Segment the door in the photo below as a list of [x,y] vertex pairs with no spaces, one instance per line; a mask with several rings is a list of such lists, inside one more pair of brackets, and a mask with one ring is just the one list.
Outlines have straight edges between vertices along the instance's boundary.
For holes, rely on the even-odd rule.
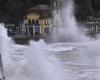
[[40,33],[40,27],[35,27],[35,35],[39,35]]
[[29,27],[29,31],[30,35],[33,35],[33,27]]
[[45,27],[45,33],[48,34],[49,32],[49,27]]

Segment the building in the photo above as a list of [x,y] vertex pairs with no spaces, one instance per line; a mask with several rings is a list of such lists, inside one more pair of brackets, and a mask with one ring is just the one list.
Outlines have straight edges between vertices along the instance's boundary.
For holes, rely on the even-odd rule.
[[51,5],[53,18],[53,25],[54,27],[59,25],[59,19],[57,19],[61,17],[61,7],[62,1],[60,0],[51,0]]
[[53,15],[59,14],[60,13],[60,9],[61,5],[60,6],[61,2],[60,0],[51,0],[51,5],[53,13]]
[[100,17],[88,16],[86,24],[89,32],[100,32]]
[[[46,5],[38,5],[33,7],[29,9],[23,18],[23,21],[18,21],[18,25],[16,25],[16,33],[14,28],[14,35],[19,36],[28,36],[33,35],[31,36],[37,35],[41,35],[45,36],[43,35],[48,35],[52,29],[53,25],[54,27],[53,23],[56,21],[54,20],[55,18],[54,16],[60,13],[60,0],[51,0],[51,4],[50,6]],[[13,31],[13,29],[8,29],[8,31],[9,33]]]
[[24,17],[24,28],[21,30],[27,35],[47,35],[50,31],[52,27],[51,25],[52,23],[52,21],[53,17],[52,19],[51,8],[47,5],[40,5],[30,8],[26,15]]

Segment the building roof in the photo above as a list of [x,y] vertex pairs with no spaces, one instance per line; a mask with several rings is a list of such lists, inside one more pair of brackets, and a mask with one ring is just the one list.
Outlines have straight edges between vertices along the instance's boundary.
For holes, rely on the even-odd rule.
[[46,10],[51,8],[47,5],[39,5],[37,6],[41,8],[39,9],[43,9]]
[[48,5],[40,5],[30,8],[27,14],[34,13],[32,12],[39,14],[40,15],[40,19],[49,18],[53,17],[52,16],[51,9]]
[[51,10],[51,8],[47,5],[40,5],[33,7],[29,9],[29,11],[40,10],[38,11],[43,10]]

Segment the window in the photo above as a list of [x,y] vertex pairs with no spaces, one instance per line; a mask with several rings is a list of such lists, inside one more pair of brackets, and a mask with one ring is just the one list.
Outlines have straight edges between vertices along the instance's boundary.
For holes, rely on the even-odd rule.
[[57,4],[56,0],[53,4],[54,8],[55,6],[56,8]]
[[49,27],[45,27],[45,33],[47,33],[48,35],[49,31]]
[[34,25],[37,25],[35,26],[39,25],[39,20],[34,20]]
[[48,19],[48,24],[51,24],[51,19]]
[[36,20],[36,24],[39,24],[39,22],[40,21]]
[[48,25],[48,19],[45,19],[45,24]]
[[27,20],[29,21],[29,24],[31,24],[31,20]]
[[55,9],[54,12],[54,14],[59,14],[61,12],[57,9]]
[[35,24],[35,22],[36,21],[32,20],[32,24]]

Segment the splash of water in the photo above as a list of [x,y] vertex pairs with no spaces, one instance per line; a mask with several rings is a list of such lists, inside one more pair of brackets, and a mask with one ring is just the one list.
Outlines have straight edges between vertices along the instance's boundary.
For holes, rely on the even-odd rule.
[[[13,42],[7,35],[7,31],[2,24],[1,26],[0,24],[0,41],[1,47],[0,45],[0,50],[2,54],[3,63],[5,76],[7,80],[63,80],[67,79],[65,78],[63,70],[61,65],[58,59],[57,59],[53,56],[52,56],[48,58],[47,55],[51,52],[46,51],[46,50],[48,46],[48,45],[44,43],[44,40],[41,40],[38,42],[31,41],[29,46],[25,47],[24,50],[20,48],[22,47],[20,46],[19,46],[13,43]],[[14,60],[15,58],[16,60],[16,56],[14,55],[19,55],[21,53],[22,55],[22,51],[23,52],[25,56],[24,58],[25,60],[23,61],[22,59],[22,62]],[[26,68],[24,67],[27,66],[28,66],[28,69]],[[28,71],[28,72],[25,70],[25,69],[29,70]],[[24,69],[24,73],[22,73],[23,71]],[[18,48],[20,49],[17,50],[17,48]],[[16,52],[19,51],[19,53]],[[27,64],[25,62],[26,60]],[[14,49],[15,47],[16,49]],[[20,59],[20,56],[19,57]]]
[[[65,46],[65,42],[64,44],[62,44],[62,43],[58,45],[56,43],[56,45],[57,49],[56,49],[52,47],[53,43],[52,45],[51,43],[51,47],[47,47],[49,46],[43,42],[45,41],[41,40],[38,42],[31,41],[30,44],[25,50],[24,55],[25,53],[25,58],[28,62],[27,64],[29,72],[30,79],[26,79],[29,80],[67,80],[73,80],[77,79],[81,80],[85,79],[73,78],[74,77],[66,73],[67,77],[63,72],[62,67],[60,61],[53,56],[55,55],[50,56],[52,53],[53,55],[53,51],[56,52],[62,51],[61,52],[61,54],[66,51],[68,50],[70,51],[74,51],[74,47],[70,47],[69,49]],[[54,39],[58,42],[59,41],[81,41],[86,39],[86,37],[82,34],[81,33],[77,27],[77,23],[74,16],[73,7],[73,1],[72,0],[68,0],[67,2],[67,6],[63,6],[65,7],[62,10],[62,14],[64,15],[56,15],[57,20],[60,22],[56,28],[55,26],[55,31],[53,35],[54,35]],[[23,75],[20,73],[19,64],[17,65],[15,65],[12,61],[10,57],[11,56],[9,52],[10,51],[13,49],[10,46],[11,45],[13,44],[14,45],[11,40],[7,35],[7,32],[5,28],[1,25],[0,28],[0,41],[2,46],[0,48],[2,50],[0,50],[3,56],[3,61],[5,66],[4,66],[7,71],[10,72],[10,77],[14,77],[7,80],[25,80],[25,78],[18,78]],[[91,62],[92,66],[93,66],[95,61],[90,59],[91,57],[97,61],[100,59],[100,57],[99,56],[96,60],[97,55],[96,57],[95,52],[99,55],[99,48],[96,48],[99,46],[98,43],[100,44],[99,40],[98,42],[94,42],[93,45],[91,42],[91,45],[93,47],[87,46],[89,43],[87,42],[85,43],[87,47],[88,48],[83,50],[83,47],[82,50],[80,52],[82,57],[81,58],[79,53],[79,55],[76,54],[78,56],[76,62],[77,63],[73,63],[76,61],[70,62],[72,63],[68,66],[72,65],[71,69],[72,68],[73,68],[75,64],[81,62],[82,59],[83,59],[84,62],[87,63],[89,62],[89,65]],[[77,58],[73,57],[70,57],[69,61],[70,60],[73,60]],[[65,20],[63,22],[62,20],[64,16],[65,18]],[[49,56],[48,58],[47,54],[51,54]],[[75,69],[77,69],[77,65],[76,64]],[[12,76],[12,71],[15,74],[13,75]],[[70,44],[66,44],[67,46]],[[94,45],[95,43],[95,47],[94,49]],[[57,47],[58,46],[60,46],[60,48]],[[72,56],[75,56],[73,55],[71,52]],[[99,64],[98,62],[95,64]],[[81,67],[83,68],[85,65]],[[10,65],[14,64],[13,65],[13,66]],[[62,45],[64,46],[63,48]],[[73,70],[72,73],[74,72]],[[71,46],[73,46],[72,44]],[[87,55],[87,59],[86,57]],[[79,60],[80,58],[81,60]],[[93,65],[92,63],[93,61]],[[75,75],[77,75],[76,73]],[[9,76],[8,74],[7,76]],[[8,47],[9,46],[9,49]],[[86,54],[87,53],[89,54]],[[79,68],[79,65],[78,66]],[[11,69],[12,68],[14,69]],[[70,71],[69,72],[70,74]]]
[[31,41],[30,43],[30,47],[29,45],[27,52],[26,50],[27,54],[26,52],[26,57],[28,61],[28,68],[30,72],[29,71],[31,79],[31,80],[35,79],[33,80],[65,80],[66,78],[64,76],[63,70],[59,61],[60,60],[58,60],[53,56],[51,56],[52,60],[50,60],[50,55],[48,58],[47,54],[51,52],[47,52],[46,49],[48,49],[47,47],[49,46],[45,43],[43,42],[45,41],[41,40],[37,42]]
[[55,26],[52,32],[52,38],[54,42],[69,42],[72,41],[70,42],[76,41],[74,42],[80,41],[84,41],[88,40],[88,39],[78,27],[77,21],[76,21],[74,13],[74,1],[72,0],[66,0],[68,1],[64,0],[61,2],[63,2],[63,6],[64,5],[59,14],[54,14],[54,18],[55,24],[54,23]]
[[[4,27],[4,26],[3,22],[1,25],[0,23],[0,43],[1,47],[0,45],[0,51],[2,56],[3,66],[5,71],[9,70],[9,68],[7,66],[11,67],[11,61],[9,52],[11,48],[10,49],[11,45],[11,42],[12,44],[11,37],[10,39],[7,35],[7,31]],[[5,72],[5,74],[6,74],[6,73]]]
[[[22,73],[21,75],[21,73],[23,69],[22,70],[24,63],[24,61],[21,62],[23,62],[21,65],[20,60],[18,63],[16,60],[16,63],[13,59],[13,56],[17,54],[15,53],[18,51],[14,51],[19,48],[19,50],[21,46],[19,46],[15,45],[13,40],[9,37],[8,38],[7,31],[7,30],[4,26],[4,24],[0,24],[0,51],[2,58],[4,70],[3,73],[4,71],[4,75],[7,80],[26,80],[25,78],[23,79],[22,79],[23,75]],[[21,53],[19,51],[19,53],[17,55]],[[14,49],[15,48],[17,49]]]
[[10,40],[12,39],[7,36],[7,31],[4,27],[4,24],[1,24],[0,27],[0,44],[1,44],[0,48],[1,54],[2,54],[4,58],[3,57],[4,61],[6,61],[7,58],[8,62],[5,62],[5,66],[6,65],[9,64],[10,60],[9,56],[11,56],[9,54],[10,48],[13,42],[14,41]]

